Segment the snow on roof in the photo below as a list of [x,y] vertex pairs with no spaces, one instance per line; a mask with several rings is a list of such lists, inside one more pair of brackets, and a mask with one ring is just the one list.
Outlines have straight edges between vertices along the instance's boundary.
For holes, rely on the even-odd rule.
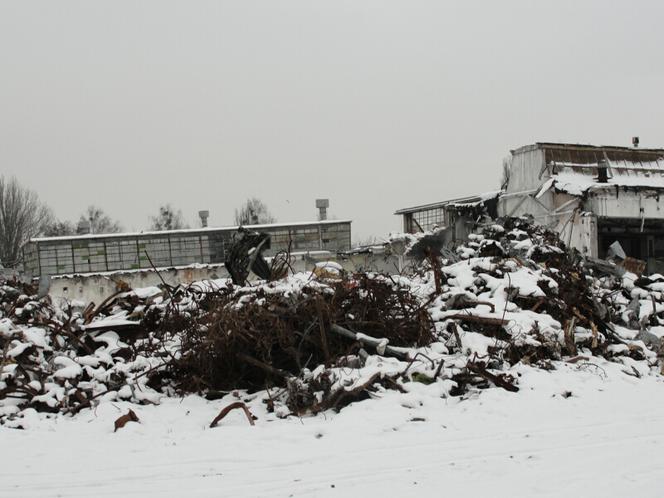
[[551,166],[553,183],[557,190],[566,192],[572,195],[581,195],[589,190],[596,190],[614,187],[624,187],[658,189],[664,189],[664,159],[653,161],[628,161],[624,160],[608,161],[608,182],[597,182],[597,175],[598,163],[590,163],[552,162],[548,164]]
[[465,206],[469,207],[475,205],[494,199],[500,195],[503,191],[501,190],[496,190],[472,196],[447,200],[413,207],[400,209],[395,212],[396,215],[406,214],[416,212],[439,208],[447,206]]
[[[149,236],[166,236],[174,234],[180,234],[185,235],[189,234],[196,235],[222,231],[235,231],[239,229],[239,226],[227,226],[225,227],[213,227],[186,229],[155,231],[127,232],[105,234],[92,234],[69,236],[47,237],[39,237],[30,239],[30,242],[48,242],[78,240],[106,238],[129,238]],[[255,225],[244,225],[244,228],[255,230],[277,229],[282,228],[310,226],[332,224],[347,224],[353,222],[350,220],[324,220],[320,221],[282,223]]]

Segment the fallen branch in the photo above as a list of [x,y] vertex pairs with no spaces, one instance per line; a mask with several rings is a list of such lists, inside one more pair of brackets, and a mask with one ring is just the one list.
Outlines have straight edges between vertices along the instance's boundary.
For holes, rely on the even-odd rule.
[[[368,391],[373,385],[381,380],[387,380],[389,377],[382,378],[382,373],[378,372],[369,378],[367,382],[351,390],[340,389],[335,392],[329,397],[325,399],[312,408],[313,414],[329,409],[333,409],[338,412],[344,407],[355,401],[359,401],[368,397]],[[389,378],[393,382],[392,386],[397,385],[393,378]]]
[[287,379],[294,376],[288,372],[278,368],[272,366],[258,360],[254,358],[243,353],[237,353],[237,358],[251,365],[261,369],[273,375]]
[[228,413],[234,409],[241,408],[244,412],[251,426],[255,426],[254,420],[255,418],[248,408],[245,403],[239,401],[230,404],[221,410],[217,417],[210,423],[210,428],[214,428]]
[[507,325],[510,321],[501,318],[487,317],[468,314],[456,314],[445,317],[448,319],[452,319],[466,322],[499,327]]
[[475,363],[469,362],[467,365],[468,370],[491,382],[495,385],[504,389],[510,392],[518,392],[519,388],[506,380],[504,375],[496,375],[491,373],[486,370],[486,366],[482,363]]
[[114,427],[114,433],[119,429],[124,427],[128,422],[140,422],[138,417],[133,410],[129,409],[128,413],[122,416],[115,420]]
[[589,361],[590,359],[589,357],[580,355],[581,356],[576,356],[567,360],[567,362],[573,364],[577,363],[581,361]]
[[366,346],[369,346],[375,349],[379,355],[384,355],[386,354],[404,360],[409,360],[409,355],[407,350],[403,348],[398,348],[387,345],[387,339],[380,339],[372,337],[362,333],[357,333],[344,328],[336,324],[331,324],[330,331],[336,334],[359,342]]
[[568,323],[568,325],[565,329],[564,333],[565,345],[567,350],[570,355],[576,356],[578,353],[575,342],[575,334],[576,316],[572,316],[571,320]]

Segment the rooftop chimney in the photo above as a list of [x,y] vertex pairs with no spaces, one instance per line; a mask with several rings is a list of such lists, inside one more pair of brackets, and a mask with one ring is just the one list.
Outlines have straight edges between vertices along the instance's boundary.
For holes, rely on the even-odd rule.
[[637,136],[633,137],[632,138],[632,143],[634,148],[638,148],[639,144],[639,137]]
[[208,227],[208,223],[209,211],[207,210],[202,210],[198,212],[201,221],[201,225],[203,228]]
[[327,209],[329,206],[329,199],[316,199],[316,206],[319,210],[319,221],[322,221],[327,220]]
[[600,183],[607,183],[608,181],[608,164],[605,158],[598,161],[598,176],[597,181]]

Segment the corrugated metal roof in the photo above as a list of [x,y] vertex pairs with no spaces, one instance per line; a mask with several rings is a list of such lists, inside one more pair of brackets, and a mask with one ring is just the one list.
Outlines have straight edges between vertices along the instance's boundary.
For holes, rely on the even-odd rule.
[[624,174],[618,171],[614,171],[614,175],[605,183],[598,182],[594,175],[584,173],[576,171],[564,171],[556,174],[552,177],[556,190],[563,191],[575,195],[580,195],[589,190],[596,190],[619,187],[627,187],[643,189],[664,190],[664,172],[660,173],[646,175],[637,173],[633,174]]
[[601,182],[597,181],[598,171],[598,162],[592,163],[581,163],[559,162],[553,161],[548,164],[557,189],[578,195],[590,189],[603,189],[616,186],[625,187],[632,187],[648,189],[664,189],[664,158],[654,161],[635,162],[623,160],[604,160],[608,167],[608,182]]
[[567,162],[580,164],[589,163],[595,163],[600,159],[607,159],[613,161],[630,161],[635,163],[655,161],[664,158],[664,149],[660,148],[640,148],[616,146],[602,146],[582,144],[557,143],[547,142],[536,142],[538,143],[523,146],[511,151],[513,155],[534,150],[539,149],[544,151],[547,164],[552,161],[559,162]]
[[434,203],[399,209],[393,214],[399,215],[439,208],[451,205],[459,205],[474,204],[493,199],[500,195],[503,190],[498,190],[477,195],[447,200]]
[[[544,160],[554,182],[556,189],[576,195],[580,195],[590,189],[603,189],[616,186],[625,187],[659,189],[664,189],[664,149],[652,149],[612,146],[601,146],[577,144],[539,142],[516,149],[512,154],[517,154],[538,149],[544,151]],[[608,166],[609,182],[603,183],[597,182],[599,162],[603,162]]]

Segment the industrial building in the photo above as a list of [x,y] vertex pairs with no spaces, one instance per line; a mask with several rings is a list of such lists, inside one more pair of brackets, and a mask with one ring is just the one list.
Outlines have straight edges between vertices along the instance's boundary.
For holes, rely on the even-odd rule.
[[[664,193],[664,149],[646,149],[638,147],[638,139],[634,139],[634,147],[600,146],[558,143],[537,143],[521,147],[512,151],[507,165],[503,188],[496,196],[492,194],[436,203],[397,211],[403,218],[404,230],[408,232],[426,231],[434,227],[454,227],[457,232],[469,231],[479,215],[502,216],[532,215],[536,221],[557,231],[567,244],[589,257],[604,258],[611,243],[619,242],[627,256],[646,261],[648,272],[664,272],[664,205],[659,201]],[[472,216],[454,216],[465,207],[474,206],[475,212],[464,211]]]
[[499,216],[533,215],[537,221],[558,231],[565,242],[590,257],[605,257],[609,246],[618,241],[628,256],[646,261],[648,272],[660,271],[664,257],[664,206],[659,200],[664,191],[664,149],[643,149],[635,147],[597,146],[554,143],[536,143],[512,151],[508,177],[505,190],[499,199],[498,212]]
[[[32,239],[25,247],[23,252],[25,274],[32,277],[138,270],[150,270],[153,265],[158,268],[182,267],[194,264],[223,264],[228,247],[238,227],[207,228],[149,232],[69,236]],[[263,254],[270,256],[290,248],[293,253],[324,251],[335,253],[349,250],[351,243],[351,221],[324,221],[247,226],[246,228],[271,234],[271,246]]]
[[490,216],[495,217],[498,197],[502,191],[494,191],[489,193],[444,201],[397,210],[395,214],[401,216],[404,233],[414,233],[430,231],[439,228],[453,226],[460,230],[459,236],[464,231],[458,221],[470,212],[485,212]]

